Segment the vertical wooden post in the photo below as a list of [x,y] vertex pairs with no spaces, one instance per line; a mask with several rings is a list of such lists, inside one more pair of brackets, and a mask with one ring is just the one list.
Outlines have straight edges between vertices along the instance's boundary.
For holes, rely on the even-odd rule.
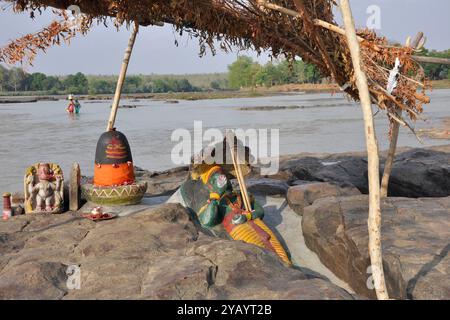
[[349,2],[348,0],[340,0],[340,7],[344,22],[347,40],[351,54],[362,109],[364,117],[364,123],[368,156],[369,203],[368,230],[369,228],[369,253],[371,262],[373,279],[374,278],[376,294],[378,299],[389,299],[385,282],[382,257],[381,240],[381,220],[380,197],[379,160],[378,148],[371,105],[371,101],[366,76],[361,67],[361,59],[360,48],[355,28],[354,21]]
[[69,189],[69,210],[72,211],[77,211],[80,207],[80,203],[81,197],[80,193],[81,175],[80,168],[79,164],[75,162],[72,166],[71,171],[71,175]]
[[[394,162],[396,153],[399,133],[400,123],[395,120],[392,125],[392,129],[391,133],[389,150],[387,156],[385,163],[381,185],[380,195],[383,199],[388,196],[388,192],[389,182]],[[412,44],[408,40],[406,46],[410,46],[413,48],[418,48],[424,36],[423,32],[419,32],[416,36]],[[401,109],[397,108],[396,111],[398,117],[403,113]]]
[[114,98],[109,119],[108,124],[106,131],[110,131],[113,130],[118,109],[123,85],[126,75],[129,62],[134,45],[137,33],[138,33],[139,25],[136,21],[130,37],[127,48],[125,52],[124,57],[116,87]]
[[[388,190],[390,177],[392,170],[395,158],[398,140],[400,125],[396,120],[392,124],[392,128],[389,148],[385,163],[382,180],[381,182],[380,197],[384,198],[388,196]],[[398,109],[396,110],[397,116],[402,115],[402,110]]]

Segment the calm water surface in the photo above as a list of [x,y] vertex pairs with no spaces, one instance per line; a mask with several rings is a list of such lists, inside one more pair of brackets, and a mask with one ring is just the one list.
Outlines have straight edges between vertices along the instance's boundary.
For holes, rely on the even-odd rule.
[[[287,154],[306,152],[325,152],[329,153],[365,150],[365,144],[362,121],[362,113],[358,104],[350,103],[340,95],[318,94],[301,94],[254,98],[189,101],[181,101],[177,104],[168,104],[163,101],[147,100],[131,101],[123,100],[122,104],[138,105],[136,109],[120,109],[117,118],[116,127],[126,135],[131,145],[135,165],[151,170],[162,170],[177,166],[171,162],[171,151],[176,143],[171,141],[171,133],[178,128],[184,128],[193,131],[194,121],[203,121],[203,129],[216,128],[223,130],[227,128],[253,128],[258,129],[275,128],[280,130],[280,154]],[[110,102],[97,101],[93,103],[83,102],[80,116],[71,117],[65,112],[66,100],[20,104],[0,104],[1,134],[0,149],[0,192],[21,190],[24,171],[29,165],[39,162],[55,162],[61,165],[68,180],[71,162],[79,162],[84,175],[92,175],[95,149],[98,138],[105,129],[110,109]],[[449,116],[450,90],[437,90],[431,94],[432,100],[431,104],[426,106],[424,114],[425,122],[417,122],[416,129],[438,125],[442,119]],[[398,146],[427,146],[448,143],[444,140],[427,140],[421,145],[411,133],[402,128]],[[383,112],[379,112],[376,119],[380,147],[385,150],[388,146],[387,135],[387,121]],[[243,111],[238,108],[254,106],[301,106],[305,108],[271,111]]]

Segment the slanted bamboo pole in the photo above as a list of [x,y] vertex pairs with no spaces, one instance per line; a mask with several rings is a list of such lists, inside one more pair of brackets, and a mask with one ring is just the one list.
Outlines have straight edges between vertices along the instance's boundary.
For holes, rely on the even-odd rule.
[[130,36],[127,48],[125,52],[120,72],[116,87],[114,98],[112,105],[111,111],[106,131],[110,131],[113,130],[121,96],[123,86],[127,71],[130,59],[134,45],[135,41],[139,28],[139,24],[135,21],[134,27]]
[[[388,152],[385,163],[382,180],[381,182],[380,197],[384,198],[388,196],[388,191],[389,183],[394,163],[397,148],[400,125],[399,121],[393,121],[390,139],[390,143]],[[411,47],[415,49],[418,49],[422,40],[424,36],[423,32],[419,32],[414,39],[415,40],[411,43],[410,38],[406,41],[406,45]],[[402,109],[396,107],[395,109],[396,113],[395,116],[401,119]]]
[[361,67],[361,51],[357,37],[352,12],[350,7],[349,0],[340,0],[340,7],[344,22],[347,40],[351,54],[362,109],[364,117],[364,121],[368,158],[369,201],[369,214],[368,218],[369,240],[369,251],[376,294],[378,299],[382,300],[389,299],[384,276],[382,255],[381,242],[381,220],[380,197],[379,160],[378,148],[373,116],[371,106],[371,102],[367,78]]
[[415,61],[424,63],[443,64],[450,65],[450,59],[444,58],[431,57],[423,56],[414,56],[412,57]]
[[238,181],[241,193],[246,211],[251,212],[252,210],[251,203],[249,198],[248,191],[246,186],[244,177],[242,172],[241,165],[239,162],[239,156],[236,150],[237,144],[235,148],[235,136],[233,132],[228,132],[226,138],[228,146],[229,144],[231,156],[234,168],[236,173],[236,177]]

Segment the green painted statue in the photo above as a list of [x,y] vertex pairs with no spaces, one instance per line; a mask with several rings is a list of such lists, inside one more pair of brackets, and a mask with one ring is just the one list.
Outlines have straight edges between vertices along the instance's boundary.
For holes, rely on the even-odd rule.
[[[170,201],[175,203],[175,199],[193,212],[201,226],[215,233],[219,230],[225,230],[231,239],[244,241],[275,252],[287,265],[291,265],[288,255],[275,235],[263,221],[264,215],[264,209],[255,199],[253,195],[249,195],[251,211],[246,211],[240,191],[234,189],[231,181],[236,175],[235,166],[227,164],[216,164],[210,157],[214,157],[216,148],[223,147],[219,144],[212,148],[204,149],[201,154],[197,156],[197,162],[193,158],[188,178]],[[245,164],[240,164],[242,173],[246,175],[251,172],[250,161],[251,156],[249,148],[242,148],[245,152]],[[224,152],[227,145],[225,139],[223,144]]]
[[245,221],[259,218],[262,219],[264,215],[264,210],[251,195],[252,212],[245,212],[240,192],[234,191],[230,179],[226,174],[221,166],[217,165],[210,165],[202,164],[190,173],[190,176],[180,189],[181,195],[186,205],[196,213],[200,223],[203,227],[210,228],[214,227],[222,223],[227,215],[237,213],[242,214],[241,221]]

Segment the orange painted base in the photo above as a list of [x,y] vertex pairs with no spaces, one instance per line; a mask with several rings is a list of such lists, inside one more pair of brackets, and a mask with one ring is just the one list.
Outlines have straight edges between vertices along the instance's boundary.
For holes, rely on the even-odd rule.
[[134,167],[132,163],[122,163],[124,164],[113,165],[107,164],[97,165],[96,163],[94,170],[94,179],[93,184],[96,186],[118,186],[127,184],[131,184],[135,182]]

